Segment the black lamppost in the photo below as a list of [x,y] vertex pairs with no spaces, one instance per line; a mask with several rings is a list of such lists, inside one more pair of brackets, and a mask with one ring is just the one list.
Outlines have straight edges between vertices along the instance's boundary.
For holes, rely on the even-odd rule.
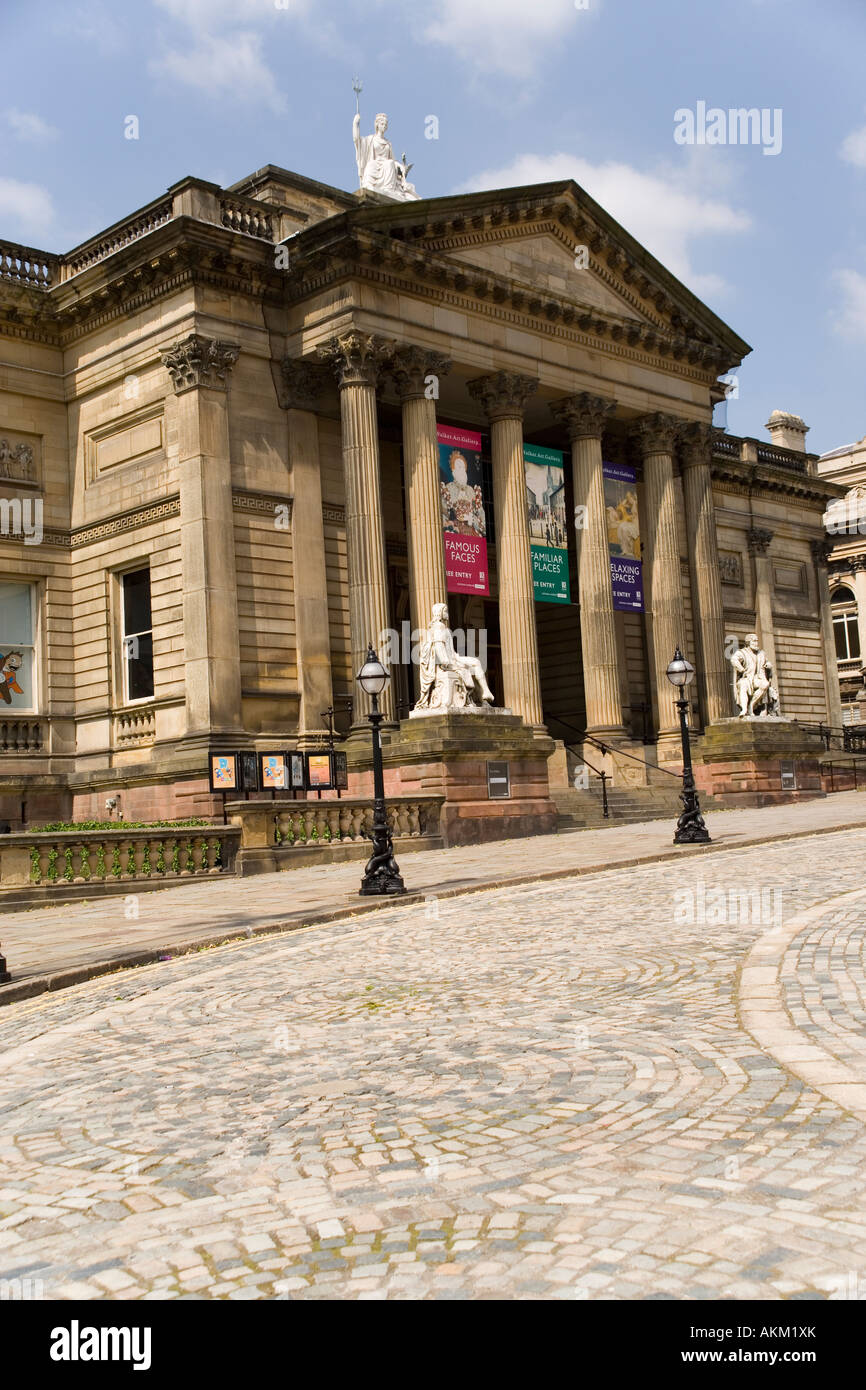
[[373,852],[366,866],[359,894],[364,895],[390,895],[406,893],[406,889],[393,855],[393,843],[385,805],[383,766],[380,733],[380,726],[384,717],[378,706],[378,697],[388,681],[388,674],[371,645],[369,645],[366,661],[356,677],[362,688],[371,697],[372,708],[368,716],[372,726],[374,793],[374,811],[372,831]]
[[[712,843],[702,816],[693,773],[687,719],[688,701],[682,693],[676,702],[679,713],[683,761],[683,789],[680,797],[684,808],[679,818],[674,838],[674,844]],[[695,668],[685,659],[677,645],[674,657],[667,669],[667,677],[673,686],[682,691],[694,680]]]

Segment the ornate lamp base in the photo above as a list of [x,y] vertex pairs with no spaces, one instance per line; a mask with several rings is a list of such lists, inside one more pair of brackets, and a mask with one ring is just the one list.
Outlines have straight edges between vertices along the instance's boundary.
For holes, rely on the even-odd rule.
[[701,812],[696,791],[692,790],[685,790],[680,797],[684,807],[678,821],[673,843],[680,844],[713,843],[704,822]]
[[406,889],[397,864],[393,856],[393,845],[389,830],[383,833],[374,828],[373,839],[373,853],[367,863],[359,892],[362,895],[397,895],[405,893]]

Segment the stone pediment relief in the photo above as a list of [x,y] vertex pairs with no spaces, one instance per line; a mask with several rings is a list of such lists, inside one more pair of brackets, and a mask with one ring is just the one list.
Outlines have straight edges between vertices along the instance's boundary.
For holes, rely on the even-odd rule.
[[492,239],[469,246],[440,249],[450,258],[508,279],[532,292],[555,295],[614,316],[634,319],[640,323],[663,327],[664,321],[660,315],[648,313],[635,296],[614,289],[615,277],[594,256],[589,246],[566,241],[553,232],[542,232],[532,235],[512,235],[506,239]]

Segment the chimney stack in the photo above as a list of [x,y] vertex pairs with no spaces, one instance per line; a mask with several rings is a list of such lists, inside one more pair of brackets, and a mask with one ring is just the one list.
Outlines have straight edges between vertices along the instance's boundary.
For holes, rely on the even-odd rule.
[[774,410],[765,426],[770,434],[772,443],[778,447],[806,454],[805,438],[809,428],[801,417],[779,410]]

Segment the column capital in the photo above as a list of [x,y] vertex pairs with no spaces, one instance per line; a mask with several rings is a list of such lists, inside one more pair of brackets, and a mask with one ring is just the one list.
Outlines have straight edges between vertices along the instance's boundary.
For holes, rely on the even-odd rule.
[[685,467],[701,465],[709,466],[711,462],[714,431],[712,424],[694,421],[681,424],[677,432],[682,454],[682,462]]
[[774,534],[770,529],[760,528],[751,528],[747,533],[748,550],[751,555],[766,555]]
[[239,345],[214,339],[196,333],[192,333],[167,349],[160,349],[162,360],[171,377],[174,394],[179,395],[190,390],[202,387],[227,391],[228,376],[239,355]]
[[[451,370],[452,360],[444,354],[415,345],[408,344],[397,346],[387,368],[388,373],[394,382],[401,401],[425,397],[429,378],[444,376]],[[438,393],[430,399],[438,398]]]
[[395,345],[392,341],[353,329],[336,335],[318,349],[318,356],[321,361],[331,366],[334,371],[340,388],[351,386],[376,386],[381,370],[392,357]]
[[309,360],[286,357],[280,360],[277,393],[280,407],[285,410],[295,409],[315,411],[320,396],[327,383],[328,373],[325,365]]
[[828,563],[829,558],[833,551],[834,547],[834,542],[826,537],[813,539],[809,542],[814,562],[818,565],[826,568]]
[[499,371],[469,381],[467,385],[470,395],[481,404],[490,422],[508,418],[522,420],[527,401],[538,390],[538,379],[506,371]]
[[550,409],[557,420],[565,426],[572,442],[581,438],[602,438],[606,422],[615,408],[615,401],[596,396],[587,392],[581,392],[551,402]]
[[643,456],[654,454],[672,454],[678,431],[682,422],[676,417],[657,412],[637,418],[632,428],[632,433],[637,442]]
[[860,571],[866,571],[866,555],[862,554],[846,556],[843,565],[847,562],[847,567],[855,574]]

